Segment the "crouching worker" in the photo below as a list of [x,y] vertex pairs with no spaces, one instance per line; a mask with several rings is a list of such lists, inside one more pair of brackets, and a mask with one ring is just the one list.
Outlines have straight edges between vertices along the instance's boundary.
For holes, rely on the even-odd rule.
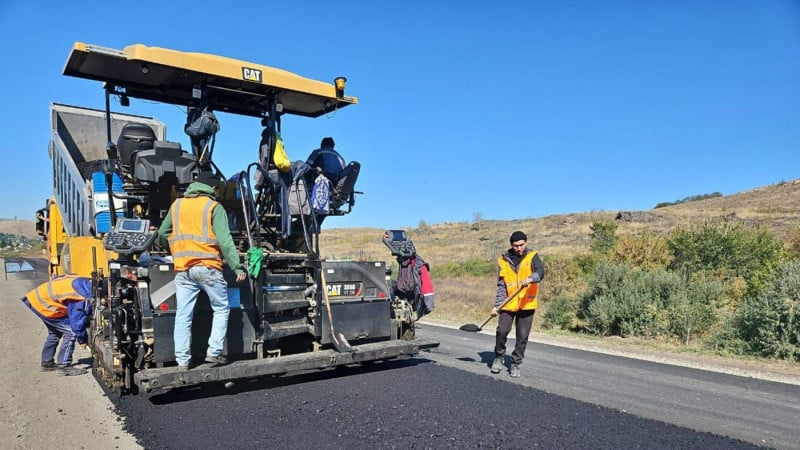
[[[87,347],[88,339],[87,328],[92,309],[91,300],[93,296],[91,282],[89,278],[67,275],[42,284],[30,292],[20,300],[42,320],[48,331],[48,335],[43,346],[41,357],[41,371],[55,371],[66,376],[86,374],[87,370],[71,366],[73,353],[76,339],[81,346]],[[56,351],[60,340],[61,344],[56,359]]]

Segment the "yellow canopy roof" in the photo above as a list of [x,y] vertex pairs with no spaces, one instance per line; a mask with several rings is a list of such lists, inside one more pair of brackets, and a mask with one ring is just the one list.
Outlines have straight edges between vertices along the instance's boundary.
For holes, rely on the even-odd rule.
[[201,53],[183,52],[138,44],[118,50],[77,42],[73,46],[63,72],[65,75],[102,81],[125,89],[125,94],[131,97],[182,105],[200,105],[199,100],[193,96],[193,89],[200,88],[205,92],[207,100],[214,110],[259,117],[269,110],[269,104],[274,99],[282,103],[284,113],[316,117],[357,102],[357,98],[343,95],[337,97],[334,84],[310,79],[279,69],[220,56]]

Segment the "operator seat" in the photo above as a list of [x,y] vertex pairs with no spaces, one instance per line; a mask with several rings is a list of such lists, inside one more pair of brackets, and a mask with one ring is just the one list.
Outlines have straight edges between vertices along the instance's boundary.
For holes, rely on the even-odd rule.
[[198,169],[197,158],[181,149],[180,142],[155,141],[152,149],[138,151],[134,158],[133,175],[136,180],[146,183],[154,183],[167,182],[173,175],[178,185],[188,184],[195,180]]
[[[332,187],[331,192],[331,206],[336,214],[345,214],[350,212],[355,202],[355,186],[360,170],[360,163],[356,161],[351,161],[340,174],[339,178]],[[349,206],[347,212],[340,209],[346,204]]]
[[119,163],[122,169],[126,171],[131,171],[134,164],[134,158],[139,151],[153,149],[156,139],[156,135],[153,129],[145,124],[135,123],[128,123],[123,126],[117,141],[117,149],[119,157]]

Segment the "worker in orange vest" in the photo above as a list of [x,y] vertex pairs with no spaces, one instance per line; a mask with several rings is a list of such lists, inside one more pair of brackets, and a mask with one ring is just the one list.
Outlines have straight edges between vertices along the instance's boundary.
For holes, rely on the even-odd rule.
[[516,334],[515,346],[511,356],[510,377],[520,377],[520,365],[523,359],[538,302],[539,284],[545,276],[543,263],[536,252],[527,248],[527,237],[523,231],[515,231],[510,237],[511,248],[498,258],[499,273],[497,283],[498,289],[491,316],[499,316],[496,334],[495,358],[491,367],[491,373],[498,373],[502,370],[507,338],[515,322]]
[[179,370],[188,370],[191,359],[191,332],[194,308],[201,289],[207,294],[213,311],[212,322],[205,362],[215,365],[227,364],[227,360],[222,354],[228,323],[230,309],[226,282],[223,275],[223,261],[236,275],[236,281],[241,284],[247,277],[231,235],[226,212],[223,206],[214,200],[216,193],[214,188],[204,183],[194,182],[188,186],[183,198],[176,199],[158,230],[161,245],[169,245],[174,264],[177,307],[173,334],[175,355]]
[[[43,321],[48,331],[48,335],[44,343],[41,358],[41,371],[55,371],[66,376],[86,374],[87,370],[71,366],[76,339],[81,346],[87,347],[88,339],[87,329],[92,310],[93,289],[90,279],[71,275],[59,277],[38,286],[20,300]],[[61,345],[56,359],[56,351],[60,341]]]

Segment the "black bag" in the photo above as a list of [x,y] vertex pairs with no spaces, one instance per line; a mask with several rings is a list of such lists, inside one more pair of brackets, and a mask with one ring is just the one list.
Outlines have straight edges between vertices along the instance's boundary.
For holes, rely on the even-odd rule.
[[189,113],[189,119],[185,127],[186,134],[192,138],[201,139],[208,139],[220,130],[220,125],[213,112],[205,108],[202,109],[192,108]]

